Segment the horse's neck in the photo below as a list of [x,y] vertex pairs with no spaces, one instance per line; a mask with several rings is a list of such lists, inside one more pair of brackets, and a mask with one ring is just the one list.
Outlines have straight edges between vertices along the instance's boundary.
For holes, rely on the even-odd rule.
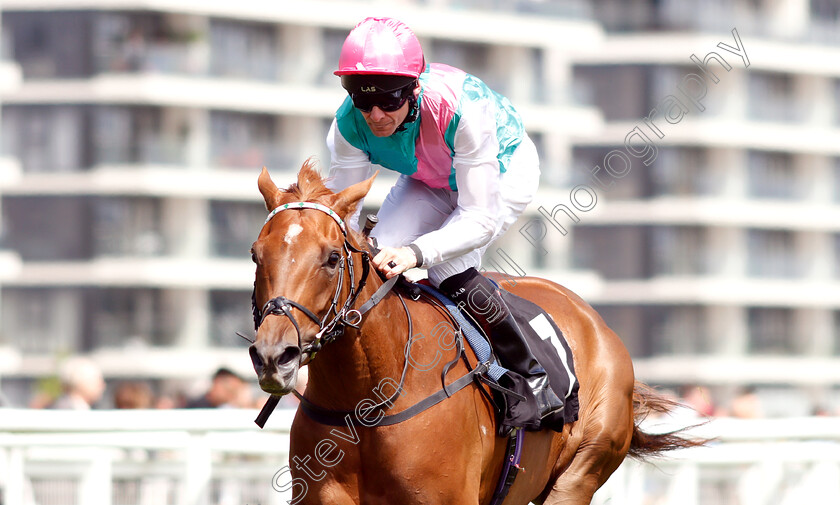
[[[389,294],[365,315],[360,330],[349,328],[333,342],[326,344],[309,365],[309,379],[306,395],[312,401],[327,408],[351,409],[360,401],[367,398],[375,399],[374,390],[384,380],[389,379],[399,381],[405,361],[405,345],[408,339],[408,325],[404,307],[397,296]],[[357,299],[356,308],[368,301],[382,283],[375,273],[371,272],[368,283]]]

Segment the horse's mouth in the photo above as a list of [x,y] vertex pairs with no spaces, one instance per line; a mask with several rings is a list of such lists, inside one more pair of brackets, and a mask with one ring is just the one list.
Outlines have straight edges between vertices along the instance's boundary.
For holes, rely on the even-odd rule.
[[260,388],[267,393],[280,396],[290,393],[296,385],[300,359],[300,349],[296,346],[266,347],[255,344],[248,349],[259,381]]
[[259,376],[259,385],[262,390],[270,394],[280,396],[288,394],[295,388],[297,381],[297,377],[298,367],[295,365],[287,368],[278,370],[271,372],[265,372]]

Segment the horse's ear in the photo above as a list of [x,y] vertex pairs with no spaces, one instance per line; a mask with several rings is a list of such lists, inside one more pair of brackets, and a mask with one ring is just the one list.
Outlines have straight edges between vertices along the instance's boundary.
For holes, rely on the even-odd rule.
[[332,207],[341,217],[345,218],[355,210],[357,205],[367,194],[370,190],[373,183],[379,172],[378,169],[370,178],[350,186],[345,189],[334,196]]
[[282,193],[272,180],[267,169],[263,167],[258,179],[258,188],[265,201],[266,210],[270,210],[276,208],[279,204],[280,198]]

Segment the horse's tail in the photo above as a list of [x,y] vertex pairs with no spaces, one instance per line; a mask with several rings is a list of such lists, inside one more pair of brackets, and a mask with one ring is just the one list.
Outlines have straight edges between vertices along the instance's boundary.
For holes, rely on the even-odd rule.
[[634,428],[628,455],[637,459],[642,459],[658,456],[665,452],[677,449],[702,446],[710,441],[706,439],[690,439],[685,437],[685,431],[695,426],[690,426],[659,434],[653,434],[643,431],[640,427],[641,422],[652,413],[665,414],[680,406],[678,402],[664,396],[642,382],[637,381],[634,388],[633,397]]

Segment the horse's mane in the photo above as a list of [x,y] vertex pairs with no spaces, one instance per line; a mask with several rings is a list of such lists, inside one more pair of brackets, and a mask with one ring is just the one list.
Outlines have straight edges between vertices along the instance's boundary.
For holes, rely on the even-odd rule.
[[295,201],[307,201],[323,203],[324,198],[334,193],[324,185],[324,179],[319,172],[317,168],[317,163],[314,159],[310,158],[305,161],[300,170],[298,177],[298,182],[292,184],[287,188],[281,191],[294,197]]

